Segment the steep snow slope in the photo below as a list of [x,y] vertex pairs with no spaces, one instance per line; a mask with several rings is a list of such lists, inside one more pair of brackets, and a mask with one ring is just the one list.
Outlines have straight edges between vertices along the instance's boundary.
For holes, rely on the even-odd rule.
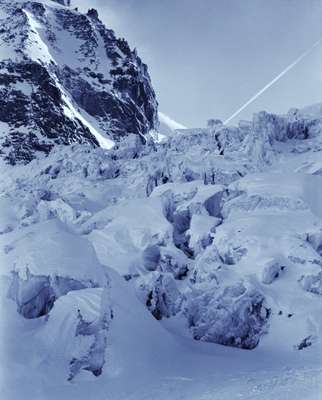
[[273,399],[319,399],[322,388],[321,336],[322,328],[322,188],[321,181],[322,119],[291,110],[288,115],[279,116],[262,112],[237,127],[210,125],[208,129],[180,130],[161,145],[150,141],[144,145],[137,135],[128,135],[109,151],[84,145],[58,146],[46,157],[39,157],[25,166],[11,166],[1,162],[0,232],[2,299],[2,360],[5,399],[14,399],[23,396],[35,399],[77,398],[114,399]]
[[187,129],[185,126],[179,123],[171,118],[165,114],[159,111],[158,115],[159,119],[159,124],[158,131],[161,136],[161,140],[164,139],[169,136],[175,134],[175,131],[179,129]]
[[61,2],[45,1],[15,1],[1,0],[0,61],[0,144],[2,156],[12,164],[19,162],[29,162],[39,152],[47,153],[57,144],[85,143],[109,149],[123,136],[133,132],[143,138],[157,126],[157,103],[146,65],[142,63],[135,50],[131,50],[125,40],[116,38],[113,31],[106,28],[100,20],[96,10],[92,9],[85,15]]
[[179,129],[187,129],[185,126],[179,123],[171,118],[165,114],[159,111],[159,117],[160,123],[164,124],[165,125],[172,131]]

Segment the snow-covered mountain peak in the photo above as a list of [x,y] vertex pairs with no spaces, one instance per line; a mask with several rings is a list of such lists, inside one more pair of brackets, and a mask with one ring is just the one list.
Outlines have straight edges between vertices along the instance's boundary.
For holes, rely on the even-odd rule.
[[97,11],[93,9],[83,14],[72,8],[52,1],[18,1],[10,2],[1,0],[0,22],[3,27],[0,31],[0,83],[2,112],[0,116],[1,127],[0,145],[5,158],[11,163],[30,161],[38,151],[47,153],[55,144],[68,144],[74,142],[86,143],[110,149],[120,137],[132,133],[143,137],[157,125],[157,103],[147,69],[135,52],[131,50],[125,40],[116,38],[115,34],[100,21]]

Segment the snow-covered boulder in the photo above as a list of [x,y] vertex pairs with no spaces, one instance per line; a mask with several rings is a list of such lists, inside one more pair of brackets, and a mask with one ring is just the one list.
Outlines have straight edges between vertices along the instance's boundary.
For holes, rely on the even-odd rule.
[[100,260],[104,264],[110,265],[122,275],[135,273],[146,265],[147,248],[155,248],[152,246],[164,246],[171,241],[173,229],[171,225],[166,219],[163,214],[163,208],[161,200],[157,198],[129,201],[121,202],[119,205],[108,207],[97,213],[84,224],[83,228],[83,232],[89,234],[88,238],[92,242]]
[[163,318],[168,318],[175,315],[181,311],[183,297],[172,274],[170,273],[162,273],[155,271],[156,272],[141,276],[136,281],[136,285],[138,289],[138,295],[140,299],[146,306],[151,313],[157,320],[161,320]]
[[193,289],[185,305],[185,311],[188,321],[188,325],[195,339],[248,349],[251,349],[257,346],[261,336],[267,332],[268,322],[270,311],[266,305],[264,296],[254,288],[246,286],[242,282],[216,290],[209,284],[209,290],[203,290]]
[[12,236],[3,238],[3,248],[1,256],[1,275],[8,278],[8,296],[16,302],[18,312],[26,318],[36,318],[48,313],[52,307],[56,299],[70,291],[91,287],[105,287],[108,283],[108,277],[99,262],[92,246],[88,241],[69,231],[66,225],[56,220],[50,220],[46,223],[38,224],[12,234]]
[[56,361],[56,367],[61,369],[60,374],[66,379],[71,380],[83,370],[90,371],[97,377],[101,374],[106,361],[106,355],[109,329],[113,318],[113,313],[110,302],[108,288],[91,288],[71,292],[59,298],[51,311],[45,324],[39,334],[40,340],[46,342],[46,348],[49,354],[49,362]]
[[314,275],[312,274],[303,275],[300,279],[299,282],[303,289],[307,291],[315,294],[322,295],[322,271]]
[[215,227],[221,223],[221,219],[212,216],[202,215],[197,214],[192,216],[189,229],[186,234],[189,236],[189,247],[193,250],[194,254],[198,254],[204,249],[211,244],[215,235]]
[[281,274],[285,271],[286,267],[285,265],[281,264],[278,260],[272,259],[266,261],[263,266],[262,277],[262,282],[266,284],[271,284],[275,280],[280,277]]
[[154,245],[148,246],[144,249],[142,259],[144,268],[148,271],[153,271],[157,270],[163,273],[171,273],[175,279],[181,279],[185,278],[190,267],[191,261],[184,253],[174,246],[161,246]]
[[[163,204],[165,217],[173,224],[173,239],[176,246],[183,249],[188,255],[194,245],[193,242],[191,249],[188,243],[191,236],[198,229],[196,220],[202,216],[207,223],[211,224],[211,228],[219,224],[221,212],[224,189],[223,185],[205,185],[198,180],[179,184],[167,183],[155,188],[151,195],[152,198],[161,197]],[[204,228],[204,233],[201,239],[209,242],[209,238],[210,230],[206,232]],[[191,221],[195,215],[194,224],[191,231]],[[200,240],[195,238],[191,242]]]

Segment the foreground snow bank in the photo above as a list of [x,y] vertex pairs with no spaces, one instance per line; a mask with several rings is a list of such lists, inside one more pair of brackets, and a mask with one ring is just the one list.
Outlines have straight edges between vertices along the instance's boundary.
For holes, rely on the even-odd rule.
[[18,312],[27,318],[36,318],[48,313],[56,299],[72,290],[76,290],[88,287],[107,286],[108,279],[102,267],[99,263],[93,248],[88,241],[69,231],[66,225],[56,220],[49,221],[16,231],[1,239],[4,250],[1,257],[2,273],[11,280],[8,296],[16,302]]

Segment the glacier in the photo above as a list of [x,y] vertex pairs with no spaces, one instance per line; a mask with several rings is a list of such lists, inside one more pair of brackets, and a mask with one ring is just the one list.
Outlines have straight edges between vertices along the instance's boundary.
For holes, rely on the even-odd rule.
[[[164,142],[143,144],[136,135],[130,135],[110,150],[83,145],[57,146],[45,157],[38,157],[26,165],[11,166],[1,161],[1,280],[3,288],[2,313],[5,390],[6,398],[16,398],[17,382],[34,398],[55,398],[59,389],[60,398],[87,398],[93,390],[98,398],[104,398],[104,391],[114,399],[169,398],[231,398],[240,392],[241,398],[284,399],[290,392],[295,399],[315,399],[321,388],[321,288],[322,248],[320,155],[322,146],[319,116],[295,117],[293,109],[286,117],[263,113],[237,127],[213,126],[203,129],[178,130]],[[32,372],[26,377],[21,371],[27,364]]]
[[[158,111],[157,102],[146,67],[133,49],[102,24],[94,8],[85,15],[72,8],[67,0],[25,1],[0,0],[3,25],[0,35],[4,47],[0,47],[0,146],[0,376],[1,398],[8,400],[106,399],[121,400],[167,399],[208,400],[254,399],[269,400],[301,399],[319,400],[322,390],[322,106],[314,105],[301,110],[293,108],[284,116],[263,111],[255,114],[251,121],[240,121],[237,126],[228,126],[216,119],[210,119],[206,128],[187,128]],[[106,113],[112,104],[114,112]]]

